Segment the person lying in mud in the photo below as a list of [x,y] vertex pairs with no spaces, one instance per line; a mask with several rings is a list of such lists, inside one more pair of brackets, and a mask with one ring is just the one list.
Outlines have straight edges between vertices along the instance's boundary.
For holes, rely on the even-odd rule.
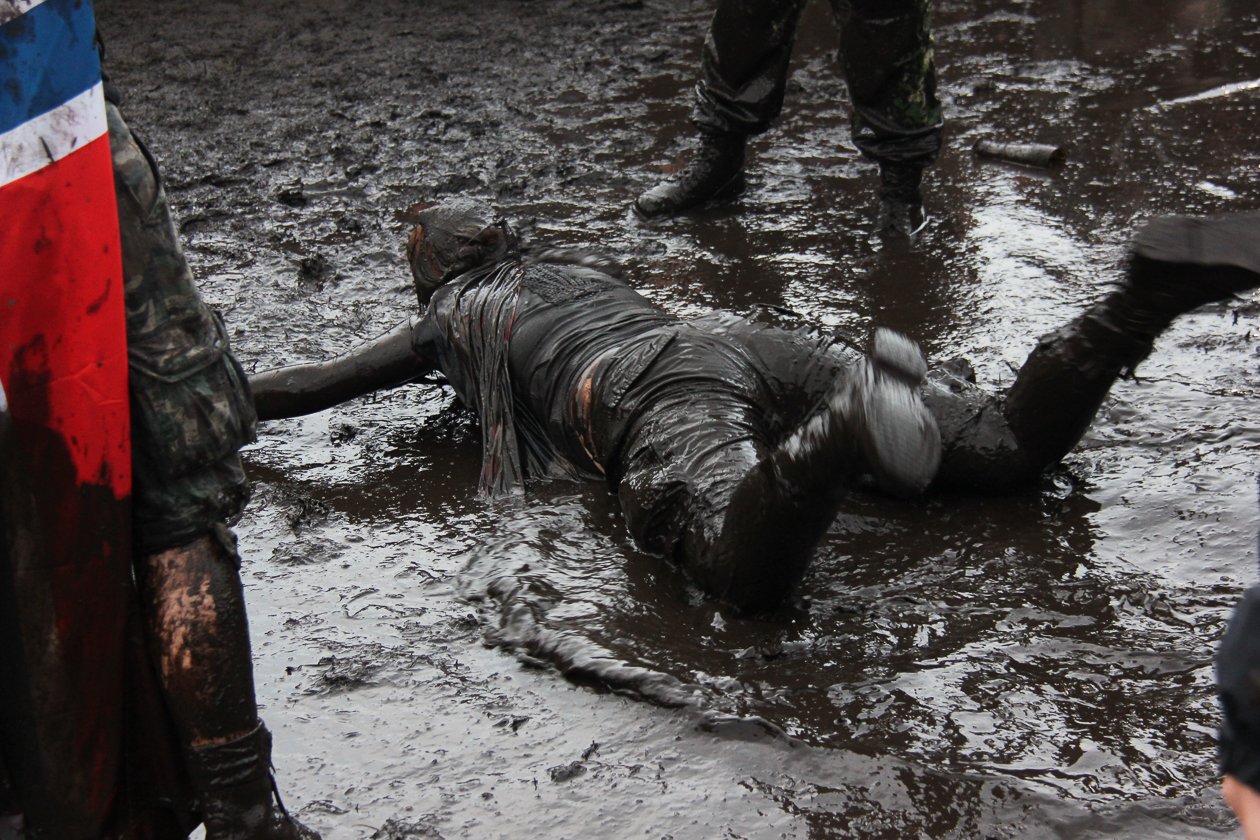
[[482,490],[493,494],[520,490],[525,476],[603,477],[616,492],[631,533],[643,547],[675,559],[706,592],[750,612],[770,608],[790,594],[849,490],[871,482],[893,495],[914,496],[931,487],[995,492],[1031,482],[1076,445],[1115,379],[1149,355],[1154,339],[1180,314],[1260,283],[1260,246],[1253,237],[1260,214],[1206,219],[1166,217],[1139,232],[1128,272],[1120,285],[1070,323],[1041,339],[1009,388],[998,394],[978,388],[964,362],[948,363],[929,371],[916,345],[895,332],[876,330],[869,354],[807,330],[789,330],[722,312],[686,320],[664,312],[614,276],[558,252],[523,258],[510,226],[485,207],[461,199],[424,210],[407,246],[422,313],[335,360],[266,370],[250,378],[260,420],[302,415],[439,370],[481,421],[483,448]]

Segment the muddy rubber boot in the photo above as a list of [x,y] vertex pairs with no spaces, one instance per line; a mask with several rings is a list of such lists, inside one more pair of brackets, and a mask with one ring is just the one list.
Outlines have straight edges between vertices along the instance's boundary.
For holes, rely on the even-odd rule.
[[1215,217],[1163,217],[1148,224],[1136,235],[1128,273],[1121,286],[1067,325],[1041,338],[1006,395],[1005,414],[1020,446],[1045,467],[1058,461],[1080,440],[1114,382],[1127,371],[1131,371],[1152,352],[1154,341],[1177,317],[1207,303],[1226,299],[1238,292],[1260,285],[1260,213]]
[[683,213],[709,201],[730,197],[742,190],[746,139],[744,135],[702,132],[699,144],[682,170],[640,195],[634,204],[635,211],[644,218],[655,218]]
[[877,229],[881,234],[913,238],[924,229],[928,221],[922,206],[921,185],[923,167],[914,164],[894,163],[883,163],[880,170],[881,182],[879,193],[880,204]]
[[271,770],[271,734],[261,722],[250,733],[227,743],[191,747],[188,751],[189,771],[206,829],[206,840],[320,840],[319,835],[292,818],[280,801]]
[[1171,318],[1210,302],[1219,301],[1260,284],[1260,212],[1207,217],[1168,216],[1155,219],[1143,227],[1135,237],[1126,285],[1142,308],[1165,313]]
[[875,334],[868,362],[858,371],[850,398],[854,410],[852,427],[869,468],[881,489],[901,496],[914,496],[924,491],[935,475],[941,459],[941,438],[935,420],[922,401],[921,387],[928,368],[919,347],[906,336],[881,327]]

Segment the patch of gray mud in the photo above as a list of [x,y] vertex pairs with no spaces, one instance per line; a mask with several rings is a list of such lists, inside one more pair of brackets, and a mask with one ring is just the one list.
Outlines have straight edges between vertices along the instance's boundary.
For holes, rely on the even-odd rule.
[[[1039,489],[1000,498],[935,497],[915,505],[859,496],[837,521],[793,604],[758,620],[742,619],[699,597],[667,563],[635,550],[604,487],[544,484],[516,505],[489,506],[476,499],[477,430],[441,386],[415,385],[303,419],[269,424],[246,456],[257,490],[240,529],[259,687],[286,803],[327,838],[648,837],[1215,837],[1233,829],[1216,792],[1211,656],[1231,603],[1256,576],[1257,296],[1185,317],[1109,400],[1085,443]],[[1134,225],[1157,214],[1260,207],[1260,18],[1245,0],[940,0],[935,17],[948,149],[927,179],[928,232],[913,249],[871,237],[875,171],[847,141],[847,107],[824,3],[808,7],[782,121],[753,143],[748,190],[732,205],[649,227],[626,212],[632,196],[678,164],[688,134],[684,118],[710,4],[696,0],[544,0],[204,3],[103,0],[97,9],[128,118],[160,159],[190,259],[207,298],[224,313],[247,368],[323,358],[408,316],[415,305],[400,251],[411,205],[459,193],[495,200],[538,245],[600,245],[623,259],[631,282],[674,312],[774,304],[861,335],[875,322],[909,333],[935,357],[968,356],[986,382],[1007,382],[1039,334],[1061,323],[1117,276]],[[979,138],[1064,144],[1066,163],[1041,171],[976,159],[968,150]]]

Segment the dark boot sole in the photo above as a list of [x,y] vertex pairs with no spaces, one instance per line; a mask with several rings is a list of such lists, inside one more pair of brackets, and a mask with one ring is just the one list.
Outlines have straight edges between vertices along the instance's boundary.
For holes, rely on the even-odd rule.
[[1133,244],[1130,276],[1135,288],[1151,288],[1167,294],[1177,289],[1202,303],[1225,299],[1234,294],[1260,285],[1260,213],[1253,212],[1207,217],[1171,216],[1158,218],[1144,226],[1136,235]]

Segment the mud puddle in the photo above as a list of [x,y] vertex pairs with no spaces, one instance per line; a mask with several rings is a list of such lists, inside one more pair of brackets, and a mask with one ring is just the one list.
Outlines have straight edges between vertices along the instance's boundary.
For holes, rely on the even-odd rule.
[[[414,386],[305,419],[268,425],[246,457],[258,486],[241,530],[259,684],[286,803],[329,837],[747,837],[1209,837],[1232,830],[1215,788],[1211,654],[1230,604],[1256,576],[1257,297],[1183,318],[1131,381],[1118,386],[1084,445],[1034,493],[994,499],[936,497],[914,506],[861,497],[838,519],[794,604],[756,622],[725,614],[659,560],[635,551],[604,488],[549,484],[516,505],[490,507],[476,499],[476,431],[441,387]],[[852,150],[824,4],[808,9],[782,121],[754,144],[749,190],[733,206],[650,227],[631,219],[628,200],[676,162],[686,140],[685,112],[709,5],[702,2],[380,2],[361,7],[315,2],[164,4],[106,0],[98,10],[130,121],[161,160],[191,259],[207,297],[224,312],[248,368],[324,357],[407,316],[414,304],[400,252],[407,206],[454,193],[496,199],[536,243],[599,245],[624,258],[631,281],[676,312],[775,304],[861,335],[873,320],[910,333],[935,357],[968,356],[986,381],[1007,381],[1038,335],[1062,322],[1117,274],[1132,227],[1159,212],[1209,212],[1260,207],[1260,18],[1241,0],[941,2],[937,10],[938,63],[949,128],[946,151],[927,182],[931,230],[913,250],[870,237],[875,171]],[[1067,163],[1045,172],[977,160],[968,150],[981,137],[1065,143]]]

